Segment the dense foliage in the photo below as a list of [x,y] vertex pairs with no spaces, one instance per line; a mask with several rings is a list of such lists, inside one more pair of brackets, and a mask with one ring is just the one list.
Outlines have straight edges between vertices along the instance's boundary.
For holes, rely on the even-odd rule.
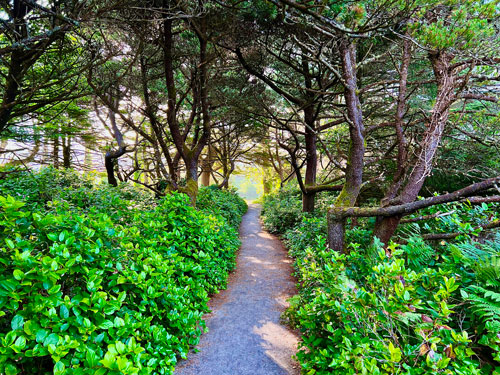
[[[126,184],[117,188],[92,183],[91,179],[69,171],[63,172],[47,169],[37,173],[12,174],[10,178],[1,181],[0,214],[0,374],[171,374],[179,357],[185,357],[190,346],[196,344],[204,326],[202,315],[208,311],[207,303],[209,295],[224,287],[228,273],[234,267],[235,253],[239,245],[237,230],[238,216],[244,213],[245,203],[234,194],[220,191],[204,193],[219,198],[199,211],[189,206],[187,196],[174,193],[155,203],[149,195]],[[224,195],[240,208],[227,222],[221,214],[227,207],[218,205]]]
[[202,187],[197,198],[197,208],[208,213],[221,215],[226,220],[228,224],[235,228],[237,228],[241,222],[241,218],[248,208],[246,203],[237,194],[235,190],[224,190],[220,189],[215,185],[208,187]]
[[[373,242],[369,223],[361,223],[347,232],[350,252],[342,254],[327,249],[325,235],[326,220],[323,214],[298,216],[298,223],[282,231],[295,262],[300,292],[291,301],[291,306],[285,316],[302,331],[303,339],[297,357],[305,374],[431,374],[435,373],[460,374],[491,374],[500,371],[500,283],[500,235],[484,236],[480,242],[467,235],[482,222],[499,216],[498,206],[487,204],[472,207],[468,203],[449,206],[437,206],[423,213],[449,212],[453,213],[422,222],[407,223],[398,238],[403,244],[390,244],[390,258],[378,241]],[[274,228],[275,215],[284,211],[290,203],[289,213],[295,212],[288,191],[266,199],[263,220],[266,225]],[[452,241],[427,244],[421,236],[428,231],[435,232],[463,231],[463,235]],[[472,233],[479,234],[480,228]]]

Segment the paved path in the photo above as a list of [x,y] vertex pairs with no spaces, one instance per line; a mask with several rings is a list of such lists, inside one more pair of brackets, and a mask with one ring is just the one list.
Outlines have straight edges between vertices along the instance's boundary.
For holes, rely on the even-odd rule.
[[296,351],[298,337],[286,327],[280,324],[280,314],[287,306],[286,300],[296,293],[294,280],[290,275],[292,271],[291,261],[281,243],[277,238],[262,230],[259,220],[260,206],[250,205],[248,213],[244,216],[240,229],[240,236],[242,244],[237,260],[237,270],[230,276],[228,289],[215,296],[210,302],[212,313],[206,316],[209,332],[203,335],[197,348],[201,352],[188,354],[188,360],[179,363],[174,375],[296,375],[300,373],[299,366],[290,358]]

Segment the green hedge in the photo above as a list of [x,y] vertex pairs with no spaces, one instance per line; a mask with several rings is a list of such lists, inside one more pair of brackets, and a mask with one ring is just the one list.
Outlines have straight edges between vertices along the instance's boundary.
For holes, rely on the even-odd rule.
[[[208,310],[207,303],[210,294],[225,286],[228,273],[234,266],[239,242],[236,228],[218,215],[211,215],[190,207],[186,195],[171,194],[155,204],[150,196],[126,185],[116,188],[105,185],[94,185],[90,179],[80,179],[76,173],[46,170],[38,174],[23,174],[1,182],[2,192],[9,191],[17,198],[0,196],[0,374],[171,374],[179,357],[185,357],[190,346],[196,344],[204,327],[202,316]],[[57,187],[52,181],[67,182],[68,186]]]

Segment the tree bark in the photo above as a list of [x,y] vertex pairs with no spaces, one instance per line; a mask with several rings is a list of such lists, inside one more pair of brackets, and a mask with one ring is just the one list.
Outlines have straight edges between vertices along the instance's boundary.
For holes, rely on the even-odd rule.
[[210,144],[207,147],[207,153],[204,158],[202,162],[202,181],[201,181],[203,186],[209,186],[210,184],[210,178],[212,170],[212,161],[213,157],[212,152],[212,148]]
[[[401,204],[382,207],[335,207],[330,210],[334,215],[341,218],[354,217],[377,217],[377,216],[390,218],[396,216],[403,216],[411,214],[419,210],[436,205],[458,201],[462,201],[467,197],[480,192],[485,191],[495,186],[500,183],[500,175],[468,186],[453,192],[428,198],[423,200],[419,200]],[[476,197],[472,197],[471,200],[474,201]]]
[[62,138],[63,144],[62,142],[63,150],[63,167],[67,169],[71,168],[71,138],[67,135]]
[[[354,206],[359,195],[362,183],[364,163],[364,154],[365,150],[364,139],[364,126],[360,100],[358,94],[356,59],[356,47],[353,42],[344,39],[340,41],[339,49],[341,54],[342,68],[342,73],[344,81],[344,95],[347,108],[347,114],[349,125],[350,142],[346,172],[346,179],[342,189],[334,205],[336,208],[343,207],[350,207]],[[345,221],[345,217],[338,216],[334,210],[328,213],[328,232],[329,248],[336,251],[344,251]]]
[[[305,187],[312,187],[316,184],[317,168],[317,145],[316,147],[317,137],[315,127],[315,108],[312,106],[307,106],[304,110],[304,121],[306,125],[305,130],[306,170],[304,178],[304,183]],[[316,191],[311,192],[307,191],[302,192],[302,204],[303,202],[302,211],[305,212],[313,212],[315,207],[315,201]]]
[[59,131],[57,128],[57,133],[54,138],[53,143],[53,165],[56,169],[59,168],[60,163],[59,156]]
[[118,159],[120,157],[126,153],[126,147],[124,144],[123,135],[117,126],[115,114],[110,108],[109,112],[109,116],[114,136],[116,141],[117,141],[118,149],[106,152],[105,157],[105,166],[107,174],[108,183],[113,186],[117,186],[118,182],[115,175],[115,166]]
[[396,111],[394,124],[396,132],[398,152],[397,153],[397,164],[396,171],[393,177],[393,181],[382,202],[387,202],[395,198],[401,187],[403,180],[407,159],[408,150],[407,149],[407,141],[404,132],[404,117],[406,113],[407,105],[406,101],[407,91],[408,72],[411,58],[411,43],[410,39],[404,39],[403,44],[402,61],[399,69],[400,77]]
[[[430,120],[420,145],[417,159],[398,198],[387,203],[406,203],[413,202],[417,197],[424,183],[427,176],[431,173],[433,161],[441,141],[446,124],[448,120],[449,108],[455,99],[456,71],[449,68],[453,57],[445,51],[440,51],[428,54],[437,82],[437,93],[436,100],[431,115]],[[387,245],[398,226],[402,216],[396,215],[393,217],[389,217],[378,220],[373,234],[383,243]]]

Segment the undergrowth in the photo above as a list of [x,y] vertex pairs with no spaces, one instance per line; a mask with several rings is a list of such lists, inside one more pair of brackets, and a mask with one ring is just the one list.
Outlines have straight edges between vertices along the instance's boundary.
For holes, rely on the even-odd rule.
[[[0,182],[0,330],[0,374],[172,374],[179,357],[184,359],[191,345],[196,345],[205,326],[201,316],[206,312],[209,295],[225,287],[228,274],[235,264],[235,254],[239,244],[237,226],[246,206],[243,201],[232,192],[201,190],[200,196],[201,211],[191,207],[187,196],[175,193],[156,202],[150,194],[124,183],[117,188],[95,183],[91,177],[80,176],[74,172],[46,169],[38,173],[15,173]],[[238,208],[231,217],[227,217],[224,196]],[[210,205],[202,203],[210,198]]]
[[[498,217],[498,205],[471,206],[467,203],[436,207],[414,216],[451,212],[450,214],[417,223],[403,224],[396,237],[402,244],[390,244],[392,257],[387,257],[381,245],[372,235],[373,220],[359,221],[355,226],[349,223],[347,232],[348,254],[341,254],[328,250],[326,243],[326,219],[324,210],[311,214],[297,214],[298,197],[295,202],[287,190],[264,200],[263,220],[266,225],[283,236],[292,256],[298,280],[299,294],[290,300],[290,308],[284,313],[289,322],[301,331],[302,339],[297,357],[304,374],[500,374],[500,234],[480,236],[482,231],[475,229],[487,220]],[[421,234],[458,231],[464,233],[453,241],[425,242]],[[286,222],[278,223],[280,216],[286,218]],[[291,214],[284,214],[288,206]]]

